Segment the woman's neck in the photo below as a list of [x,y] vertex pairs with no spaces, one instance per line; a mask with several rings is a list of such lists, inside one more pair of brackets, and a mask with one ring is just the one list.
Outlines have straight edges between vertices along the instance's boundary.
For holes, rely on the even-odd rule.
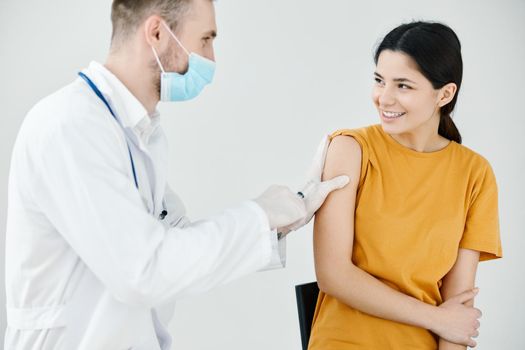
[[439,116],[436,118],[432,118],[427,122],[414,129],[404,133],[396,134],[391,134],[392,138],[405,147],[418,152],[423,152],[425,153],[438,151],[446,147],[451,141],[438,134],[439,122]]

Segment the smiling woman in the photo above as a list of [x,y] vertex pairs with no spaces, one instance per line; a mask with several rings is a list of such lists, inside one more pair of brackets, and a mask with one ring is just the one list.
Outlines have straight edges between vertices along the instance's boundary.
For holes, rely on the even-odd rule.
[[[461,144],[461,136],[450,115],[456,104],[462,79],[463,65],[461,53],[461,47],[458,37],[449,27],[436,23],[427,23],[415,22],[397,27],[386,36],[377,49],[374,58],[377,68],[375,73],[376,87],[373,93],[373,99],[376,106],[382,112],[381,107],[387,108],[394,99],[399,103],[401,108],[410,108],[413,117],[403,119],[408,121],[409,125],[401,126],[390,130],[392,134],[400,134],[403,128],[410,128],[410,124],[422,123],[438,114],[440,118],[433,118],[439,120],[438,135]],[[389,77],[388,87],[384,78],[378,73],[383,70],[387,73],[394,73],[398,75]],[[395,117],[386,113],[380,113],[388,121],[388,117]]]
[[332,134],[323,177],[345,174],[352,178],[351,185],[330,195],[317,214],[314,230],[315,267],[320,291],[309,346],[309,350],[346,349],[465,349],[466,345],[475,346],[481,312],[473,307],[475,278],[478,261],[502,257],[499,235],[497,186],[491,166],[484,158],[461,144],[461,137],[450,116],[456,102],[462,76],[462,61],[459,41],[450,27],[437,23],[416,22],[400,26],[390,32],[379,46],[375,54],[376,70],[372,99],[379,112],[381,124],[355,130],[339,130]]

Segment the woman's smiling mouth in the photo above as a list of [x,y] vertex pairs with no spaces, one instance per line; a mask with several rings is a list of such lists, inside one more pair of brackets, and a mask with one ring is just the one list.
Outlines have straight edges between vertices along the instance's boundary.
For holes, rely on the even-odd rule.
[[385,111],[381,110],[381,116],[387,119],[395,119],[399,118],[407,113],[405,112],[395,112]]

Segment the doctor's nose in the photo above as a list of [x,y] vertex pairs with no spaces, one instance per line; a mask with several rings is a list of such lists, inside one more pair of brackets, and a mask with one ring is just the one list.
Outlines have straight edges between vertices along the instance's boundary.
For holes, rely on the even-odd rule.
[[207,51],[206,58],[208,58],[210,60],[215,62],[215,55],[213,47],[212,46],[211,51],[210,49],[208,53]]

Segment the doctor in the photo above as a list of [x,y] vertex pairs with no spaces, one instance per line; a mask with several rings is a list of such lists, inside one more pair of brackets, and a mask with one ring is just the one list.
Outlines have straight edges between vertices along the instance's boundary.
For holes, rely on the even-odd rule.
[[100,350],[140,349],[147,350],[170,349],[172,341],[165,327],[172,315],[174,301],[186,295],[206,292],[212,288],[253,272],[284,266],[284,234],[307,223],[331,191],[345,186],[349,179],[344,176],[320,183],[327,141],[323,140],[314,161],[307,186],[298,194],[282,186],[272,186],[255,200],[249,200],[208,219],[190,222],[181,201],[167,185],[167,145],[156,108],[158,101],[182,101],[196,97],[212,79],[215,68],[213,46],[216,30],[214,8],[212,0],[114,0],[112,7],[113,34],[110,53],[104,65],[94,62],[81,72],[74,82],[40,101],[26,116],[13,151],[9,183],[9,200],[6,246],[7,326],[4,349],[65,349]]

